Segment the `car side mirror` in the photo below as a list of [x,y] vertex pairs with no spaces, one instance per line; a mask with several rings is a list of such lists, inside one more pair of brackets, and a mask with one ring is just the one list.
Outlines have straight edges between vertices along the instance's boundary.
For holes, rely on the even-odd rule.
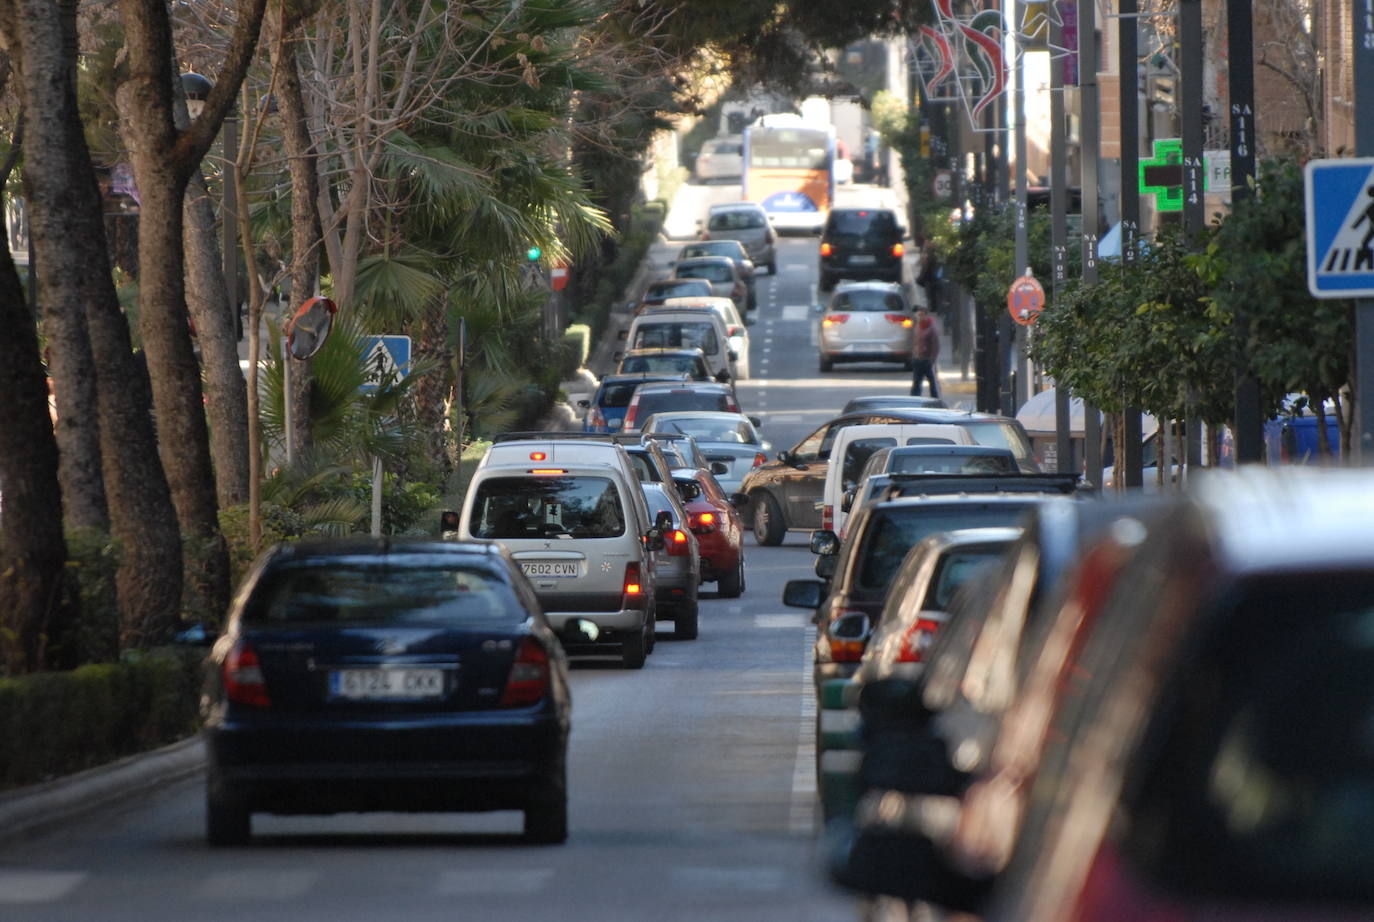
[[762,425],[762,421],[761,417],[751,415],[746,417],[753,426],[757,427]]
[[629,312],[635,312],[639,306],[639,302],[634,300],[630,300],[625,303],[625,310]]
[[810,549],[813,554],[825,556],[835,555],[838,551],[840,542],[835,532],[827,529],[819,529],[812,532],[810,540]]
[[720,383],[730,383],[731,377],[728,371],[722,370],[715,375],[715,380]]
[[840,505],[841,511],[847,513],[851,510],[855,494],[855,490],[851,489],[846,491],[842,494]]
[[818,580],[789,580],[785,585],[782,600],[784,604],[790,607],[808,608],[813,609],[818,608],[822,604],[824,593],[824,583]]
[[591,404],[590,400],[584,399],[579,399],[577,402],[577,406],[581,408],[586,409],[590,408]]
[[628,340],[628,329],[622,329],[618,331],[617,338],[620,340]]
[[648,530],[645,535],[645,541],[647,546],[654,551],[659,551],[663,549],[666,544],[663,532],[656,527]]
[[597,641],[600,635],[600,629],[593,621],[583,618],[573,618],[564,623],[562,634],[562,640],[565,645],[591,644]]
[[729,499],[732,505],[737,509],[742,509],[747,508],[751,501],[747,493],[737,492],[730,495]]
[[814,567],[815,574],[825,580],[830,580],[836,572],[838,559],[833,555],[822,556],[817,557]]
[[729,360],[733,362],[738,361],[738,353],[732,350],[728,352],[728,356]]
[[713,475],[721,475],[728,474],[730,469],[728,463],[721,461],[711,461],[709,469]]
[[792,451],[789,449],[783,449],[778,452],[776,456],[776,460],[782,463],[791,464],[793,457]]
[[673,518],[671,512],[665,510],[660,512],[656,515],[654,527],[661,532],[667,532],[673,530]]

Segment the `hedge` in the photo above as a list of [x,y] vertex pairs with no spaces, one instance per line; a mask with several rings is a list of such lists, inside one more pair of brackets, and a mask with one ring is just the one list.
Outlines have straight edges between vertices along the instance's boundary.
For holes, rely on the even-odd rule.
[[182,739],[194,733],[199,725],[203,650],[160,649],[131,655],[123,662],[85,665],[69,672],[39,673],[0,679],[0,789],[22,786],[73,773]]

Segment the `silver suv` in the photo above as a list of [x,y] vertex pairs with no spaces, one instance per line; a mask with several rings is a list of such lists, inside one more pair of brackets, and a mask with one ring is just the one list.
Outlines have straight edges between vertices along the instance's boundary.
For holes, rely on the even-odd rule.
[[755,266],[766,267],[770,275],[777,275],[776,250],[776,235],[767,214],[761,205],[749,201],[711,206],[702,233],[702,240],[736,240],[743,244]]

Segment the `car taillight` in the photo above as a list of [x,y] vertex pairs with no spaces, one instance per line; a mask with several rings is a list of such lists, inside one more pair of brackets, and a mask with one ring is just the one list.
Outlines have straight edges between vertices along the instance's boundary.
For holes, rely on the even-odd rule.
[[622,430],[627,431],[633,427],[637,411],[637,401],[632,400],[628,407],[622,423]]
[[820,243],[820,255],[823,257],[828,257],[832,255],[833,249],[832,245],[827,242]]
[[896,658],[897,662],[909,663],[922,662],[925,652],[934,642],[936,634],[940,627],[939,622],[926,619],[917,619],[905,632]]
[[624,579],[623,591],[626,596],[637,596],[642,594],[643,589],[641,581],[640,563],[636,562],[630,562],[626,564]]
[[665,536],[667,552],[671,556],[684,556],[688,554],[689,548],[688,536],[686,532],[680,529],[674,529]]
[[822,512],[822,519],[821,528],[825,530],[833,530],[834,518],[834,508],[832,504],[824,504]]
[[904,252],[904,244],[899,242],[893,245],[891,251],[894,258],[899,258],[903,256]]
[[871,621],[866,613],[855,610],[841,610],[838,615],[831,623],[827,631],[831,661],[836,662],[849,662],[856,663],[861,661],[868,639],[871,634]]
[[235,703],[258,708],[271,708],[271,702],[265,683],[265,677],[255,650],[246,640],[241,640],[235,644],[226,657],[221,668],[221,677],[227,698]]
[[829,314],[824,317],[822,321],[823,326],[830,326],[845,324],[849,318],[849,314]]
[[761,452],[755,454],[752,466],[756,468],[761,466],[766,463],[765,455]]
[[536,640],[527,637],[520,643],[499,703],[499,707],[521,707],[537,703],[548,693],[550,686],[549,654]]
[[909,315],[889,313],[884,315],[888,322],[900,325],[905,328],[909,328],[913,326],[913,320]]
[[599,407],[593,406],[588,413],[588,423],[591,428],[598,430],[603,430],[608,428],[606,420]]
[[716,516],[713,512],[689,513],[689,528],[696,533],[710,533],[716,530]]

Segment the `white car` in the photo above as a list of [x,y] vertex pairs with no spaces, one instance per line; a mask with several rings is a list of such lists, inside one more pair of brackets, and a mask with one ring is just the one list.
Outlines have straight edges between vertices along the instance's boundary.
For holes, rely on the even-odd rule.
[[643,431],[647,435],[688,435],[693,437],[708,462],[724,462],[728,467],[727,471],[714,474],[722,489],[727,495],[737,492],[745,474],[766,462],[772,444],[762,440],[757,431],[758,418],[731,412],[697,411],[656,412],[646,420]]
[[715,297],[684,297],[667,299],[662,305],[646,308],[645,313],[650,314],[668,311],[699,310],[709,310],[719,316],[726,328],[730,351],[736,354],[734,380],[742,380],[750,378],[749,354],[750,339],[747,327],[734,303],[729,298]]
[[710,139],[705,142],[695,161],[695,173],[698,180],[704,182],[716,180],[739,180],[743,171],[743,151],[742,138],[737,135],[727,135]]

